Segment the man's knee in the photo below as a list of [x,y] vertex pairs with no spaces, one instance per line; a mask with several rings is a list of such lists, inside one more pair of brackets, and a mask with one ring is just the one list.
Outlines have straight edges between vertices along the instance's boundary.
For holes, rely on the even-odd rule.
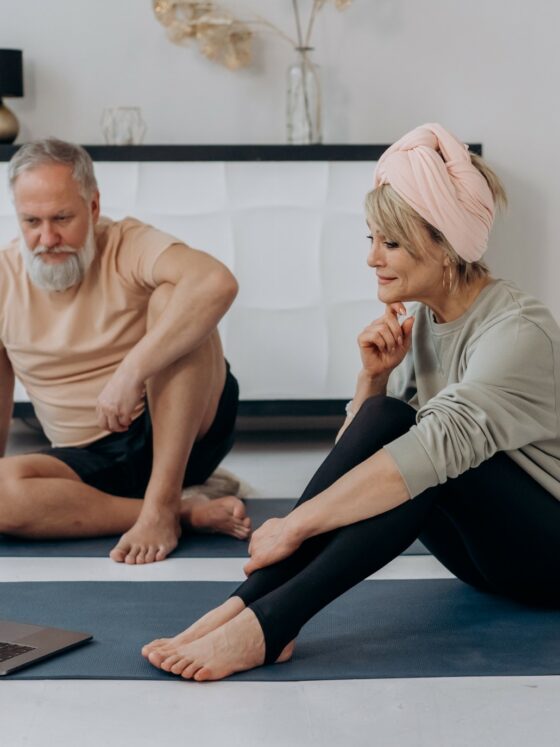
[[7,457],[0,459],[0,533],[9,534],[18,534],[25,531],[33,512],[27,481],[32,478],[53,478],[79,479],[66,464],[47,455],[41,454],[28,454]]
[[152,293],[148,304],[147,321],[148,328],[152,326],[161,315],[166,307],[174,290],[174,286],[170,283],[161,283]]
[[25,529],[28,513],[30,507],[26,505],[25,494],[23,487],[24,480],[2,477],[0,480],[0,534],[14,534],[16,535]]

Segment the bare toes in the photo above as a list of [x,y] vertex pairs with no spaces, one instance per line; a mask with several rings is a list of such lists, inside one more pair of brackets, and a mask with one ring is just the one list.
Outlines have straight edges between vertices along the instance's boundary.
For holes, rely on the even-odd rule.
[[156,560],[157,552],[156,548],[152,546],[150,546],[147,551],[144,557],[144,562],[147,563],[152,563]]
[[185,671],[188,666],[192,664],[192,661],[190,657],[181,656],[171,667],[170,670],[173,674],[180,675]]
[[183,658],[179,654],[174,654],[164,658],[159,667],[165,671],[171,672],[175,664]]
[[125,558],[125,564],[135,564],[137,557],[141,550],[141,547],[137,545],[133,545],[130,549],[128,553]]
[[195,674],[193,678],[196,681],[202,682],[203,681],[207,681],[212,679],[212,674],[209,669],[205,667],[201,667]]
[[239,502],[234,506],[232,514],[237,519],[244,519],[246,516],[246,510],[244,505],[239,499],[235,499]]
[[181,676],[185,679],[193,679],[198,671],[200,670],[201,666],[198,662],[192,662],[181,672]]
[[166,657],[159,652],[155,651],[149,651],[146,657],[151,664],[156,667],[161,668],[162,663]]
[[128,551],[128,547],[122,547],[118,545],[110,551],[110,557],[114,562],[118,562],[120,563],[124,562],[126,556]]

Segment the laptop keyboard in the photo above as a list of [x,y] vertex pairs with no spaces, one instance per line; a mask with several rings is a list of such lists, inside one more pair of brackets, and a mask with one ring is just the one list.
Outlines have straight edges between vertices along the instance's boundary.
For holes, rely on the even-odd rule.
[[35,647],[25,646],[21,646],[16,644],[5,642],[0,641],[0,663],[11,659],[24,653],[35,650]]

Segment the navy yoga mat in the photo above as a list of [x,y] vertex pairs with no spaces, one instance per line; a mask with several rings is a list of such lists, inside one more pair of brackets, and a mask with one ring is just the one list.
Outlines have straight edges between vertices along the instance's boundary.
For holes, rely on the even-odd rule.
[[[560,611],[533,608],[475,590],[456,580],[390,580],[386,581],[364,581],[323,610],[302,629],[292,662],[259,668],[233,676],[235,680],[270,681],[326,680],[330,679],[545,675],[560,675]],[[140,646],[156,637],[169,636],[181,630],[211,608],[222,602],[236,586],[226,582],[28,582],[0,584],[1,616],[11,619],[90,632],[95,636],[91,643],[11,675],[13,679],[77,678],[82,679],[180,679],[154,668],[140,656]]]
[[[91,538],[75,540],[25,540],[8,537],[0,534],[0,557],[107,557],[110,551],[116,544],[118,537]],[[247,557],[247,542],[221,535],[188,534],[186,533],[171,557],[182,558]],[[269,518],[285,516],[296,503],[294,499],[246,499],[247,510],[253,521],[253,528],[257,528]],[[418,540],[403,554],[428,554],[426,548]]]

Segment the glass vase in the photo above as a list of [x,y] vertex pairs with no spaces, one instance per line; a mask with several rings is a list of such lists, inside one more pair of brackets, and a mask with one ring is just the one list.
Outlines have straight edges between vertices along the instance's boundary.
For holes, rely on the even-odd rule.
[[313,48],[303,47],[295,49],[297,57],[295,62],[288,68],[287,75],[287,142],[291,144],[307,144],[320,143],[322,139],[321,116],[321,100],[319,75],[317,66],[311,61],[310,54]]

